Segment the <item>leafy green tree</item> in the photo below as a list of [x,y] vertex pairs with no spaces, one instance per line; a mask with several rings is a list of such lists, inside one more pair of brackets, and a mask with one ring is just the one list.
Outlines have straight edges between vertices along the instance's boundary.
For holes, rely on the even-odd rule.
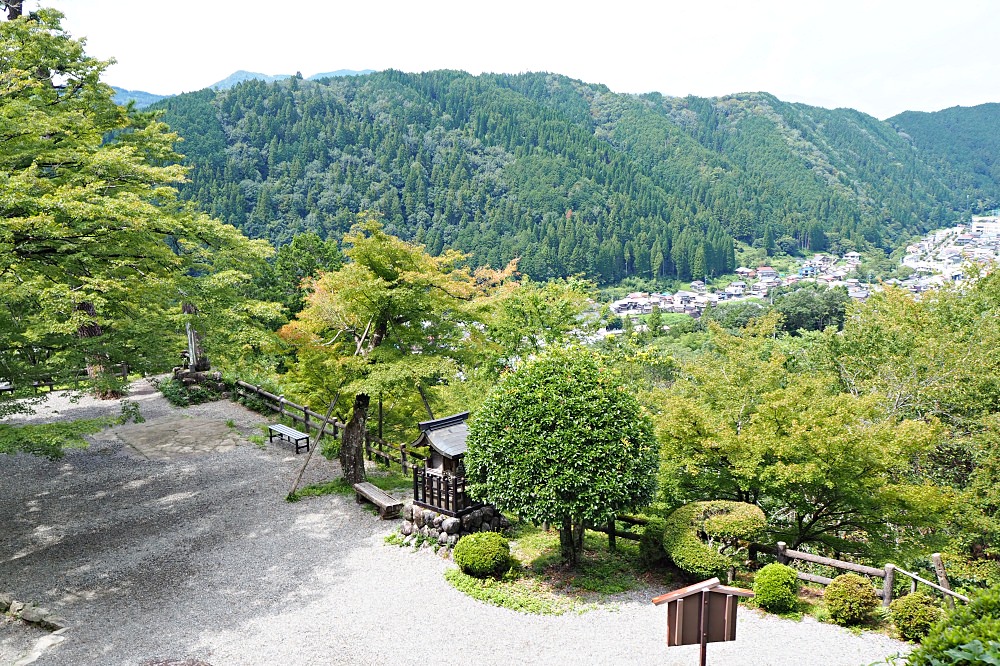
[[365,479],[363,449],[371,397],[417,390],[423,397],[428,384],[457,376],[457,362],[478,330],[471,326],[476,314],[470,303],[476,293],[476,282],[468,269],[459,267],[464,257],[452,250],[433,258],[422,247],[407,243],[386,233],[381,224],[372,216],[364,216],[344,239],[347,262],[337,270],[322,274],[312,284],[305,309],[281,333],[297,349],[298,359],[288,378],[303,393],[328,397],[343,393],[354,396],[351,416],[343,436],[340,457],[345,478],[352,484]]
[[777,315],[769,315],[736,336],[711,326],[713,353],[685,366],[682,376],[660,402],[661,482],[667,504],[710,499],[727,499],[753,503],[764,509],[772,535],[796,545],[814,544],[844,553],[875,554],[891,543],[898,550],[916,549],[945,514],[951,495],[913,474],[913,466],[926,463],[941,432],[933,422],[899,419],[887,413],[877,396],[853,396],[841,392],[835,376],[817,371],[794,373],[775,335]]
[[783,316],[782,329],[794,333],[801,330],[810,331],[822,330],[829,326],[841,328],[844,321],[847,304],[851,301],[845,289],[841,287],[831,289],[824,286],[801,286],[785,294],[774,294],[774,309]]
[[184,180],[185,169],[170,163],[178,159],[171,146],[176,137],[152,115],[131,113],[112,102],[113,91],[99,80],[107,64],[84,55],[83,46],[61,29],[61,14],[49,9],[0,24],[0,213],[0,290],[4,306],[0,311],[0,375],[18,384],[49,376],[67,376],[87,366],[98,378],[120,362],[142,371],[159,371],[174,364],[182,345],[185,323],[191,323],[205,335],[210,354],[229,346],[232,333],[260,338],[278,311],[251,297],[249,269],[262,263],[271,250],[264,241],[250,242],[235,230],[177,202],[175,186]]
[[506,511],[537,523],[548,521],[559,526],[563,557],[575,564],[581,549],[585,525],[602,524],[615,514],[643,507],[654,497],[657,448],[650,421],[637,401],[595,354],[580,347],[552,348],[505,376],[471,421],[468,452],[465,459],[471,493]]
[[343,256],[335,240],[322,240],[315,232],[305,232],[294,236],[291,242],[278,248],[274,262],[274,273],[280,295],[280,299],[293,315],[303,309],[305,292],[303,287],[306,280],[317,276],[319,272],[335,270],[343,264]]

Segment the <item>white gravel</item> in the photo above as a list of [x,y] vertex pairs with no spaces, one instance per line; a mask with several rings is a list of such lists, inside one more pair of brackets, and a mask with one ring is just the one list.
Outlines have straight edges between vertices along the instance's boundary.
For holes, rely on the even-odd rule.
[[[65,641],[45,652],[36,664],[151,664],[189,659],[215,665],[296,664],[689,664],[697,662],[697,647],[665,648],[665,609],[652,606],[648,598],[665,591],[657,588],[624,595],[596,611],[552,617],[524,615],[476,602],[451,588],[441,574],[451,564],[427,552],[418,553],[382,543],[398,522],[382,522],[348,498],[331,495],[288,504],[283,499],[305,456],[277,446],[264,449],[248,443],[228,452],[150,461],[131,453],[115,437],[102,434],[88,450],[72,451],[55,462],[27,455],[0,456],[0,589],[56,610],[70,621]],[[795,623],[741,608],[737,641],[709,645],[709,664],[826,666],[870,664],[907,649],[906,645],[876,633],[855,633],[808,619]],[[84,398],[74,406],[58,393],[33,420],[88,417],[118,412],[118,404]],[[265,418],[226,401],[189,408],[181,413],[233,421],[246,435],[256,431]],[[132,394],[147,420],[179,413],[143,382]],[[333,477],[336,466],[314,455],[307,481]]]

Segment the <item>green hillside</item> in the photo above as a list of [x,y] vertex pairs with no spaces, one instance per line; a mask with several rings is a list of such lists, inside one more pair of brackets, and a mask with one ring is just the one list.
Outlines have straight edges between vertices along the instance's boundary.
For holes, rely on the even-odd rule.
[[937,163],[947,175],[947,184],[961,202],[967,198],[971,211],[980,211],[996,205],[1000,200],[1000,133],[996,132],[1000,124],[1000,104],[984,104],[973,107],[955,107],[932,113],[920,112],[905,112],[886,121],[909,137],[926,160]]
[[734,238],[776,252],[889,248],[900,239],[955,220],[959,207],[940,162],[925,162],[909,141],[888,124],[852,110],[829,110],[782,102],[767,94],[744,94],[712,99],[614,94],[605,87],[548,74],[474,76],[450,70],[416,74],[388,71],[362,76],[312,81],[294,78],[272,83],[251,80],[224,91],[201,91],[161,101],[166,121],[185,139],[180,149],[195,168],[182,194],[250,235],[284,243],[305,229],[339,238],[360,210],[380,209],[391,233],[426,244],[434,254],[450,246],[472,253],[474,262],[498,265],[519,255],[522,269],[537,279],[581,273],[608,284],[629,276],[690,278],[724,273],[734,269]]

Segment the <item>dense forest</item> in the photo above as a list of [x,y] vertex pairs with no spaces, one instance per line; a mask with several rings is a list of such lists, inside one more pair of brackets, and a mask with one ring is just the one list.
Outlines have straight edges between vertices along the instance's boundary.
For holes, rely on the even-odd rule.
[[276,82],[248,81],[224,91],[206,90],[170,98],[155,106],[183,140],[179,149],[194,168],[181,195],[251,236],[283,244],[303,230],[338,239],[361,210],[380,210],[391,233],[425,244],[434,255],[449,247],[472,253],[474,263],[498,266],[519,255],[522,270],[536,279],[579,274],[610,284],[631,275],[686,279],[723,274],[734,269],[734,240],[764,248],[770,253],[893,247],[901,239],[954,221],[972,205],[988,208],[997,200],[985,179],[956,191],[955,182],[969,182],[964,166],[954,167],[940,144],[928,143],[925,151],[901,130],[908,127],[906,116],[895,119],[899,128],[853,110],[832,110],[786,103],[762,92],[709,99],[612,94],[607,88],[545,73],[473,76],[452,70],[415,74],[387,71],[364,76],[306,80],[296,77]]

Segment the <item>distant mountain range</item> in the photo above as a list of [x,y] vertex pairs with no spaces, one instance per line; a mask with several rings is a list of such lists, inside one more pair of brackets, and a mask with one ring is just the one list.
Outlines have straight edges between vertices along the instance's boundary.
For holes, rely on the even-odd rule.
[[[273,75],[239,70],[208,87],[214,90],[227,90],[240,83],[251,80],[258,80],[266,82],[274,82],[290,78],[294,75],[285,74]],[[130,102],[134,102],[136,108],[141,109],[173,95],[160,95],[143,91],[126,89],[112,86],[115,92],[115,102],[120,105],[126,105]],[[317,80],[336,77],[357,76],[375,72],[369,69],[359,70],[340,69],[335,71],[313,74],[307,80]]]
[[615,94],[606,87],[546,73],[474,76],[454,70],[411,74],[389,70],[360,77],[340,76],[315,80],[250,81],[227,90],[205,90],[160,101],[165,121],[186,140],[181,148],[193,170],[180,192],[212,214],[254,236],[284,244],[303,230],[338,239],[362,210],[380,210],[390,232],[426,245],[435,254],[449,246],[473,254],[473,262],[497,266],[519,256],[521,270],[538,279],[582,273],[608,285],[632,276],[689,279],[728,273],[735,267],[734,242],[746,243],[772,254],[881,249],[888,252],[915,235],[951,224],[1000,203],[1000,171],[992,157],[1000,152],[1000,105],[899,116],[883,121],[851,109],[828,109],[784,102],[764,92],[710,98]]

